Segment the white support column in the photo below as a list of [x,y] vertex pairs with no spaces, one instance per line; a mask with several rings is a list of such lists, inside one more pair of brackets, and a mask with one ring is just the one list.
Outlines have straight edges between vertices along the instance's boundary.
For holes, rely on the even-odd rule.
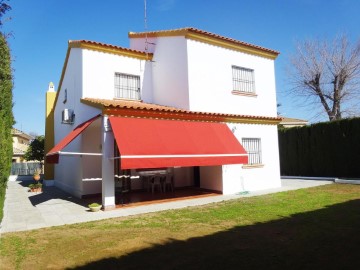
[[114,157],[114,136],[110,126],[108,122],[108,118],[105,114],[102,118],[102,203],[104,210],[107,210],[115,208],[115,200],[114,179],[114,160],[108,158]]

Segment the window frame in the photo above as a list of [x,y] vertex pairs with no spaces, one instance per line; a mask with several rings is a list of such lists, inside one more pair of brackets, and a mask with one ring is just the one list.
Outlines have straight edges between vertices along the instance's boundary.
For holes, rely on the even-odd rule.
[[[140,75],[137,75],[120,72],[115,72],[114,75],[114,99],[118,99],[141,100],[141,80]],[[126,83],[123,82],[125,81]]]
[[254,69],[248,68],[243,67],[235,65],[231,65],[232,71],[232,94],[242,95],[249,96],[257,96],[256,90],[255,77],[255,73]]
[[245,137],[241,139],[242,145],[247,152],[249,156],[248,162],[247,166],[263,166],[262,147],[261,138],[247,137]]

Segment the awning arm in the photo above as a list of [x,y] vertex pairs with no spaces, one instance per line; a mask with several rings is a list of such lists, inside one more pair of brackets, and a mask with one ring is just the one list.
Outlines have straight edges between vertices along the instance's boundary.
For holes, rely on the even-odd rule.
[[159,158],[181,158],[198,157],[202,158],[207,157],[237,157],[248,156],[248,154],[246,153],[244,154],[191,154],[171,155],[124,155],[120,157],[113,157],[109,158],[109,160],[124,159],[135,159],[150,158],[154,159]]
[[122,159],[121,158],[120,156],[116,157],[112,157],[108,158],[110,160]]
[[68,152],[59,151],[51,153],[50,153],[45,156],[50,156],[58,154],[58,155],[71,156],[102,156],[102,153],[89,153],[73,152]]

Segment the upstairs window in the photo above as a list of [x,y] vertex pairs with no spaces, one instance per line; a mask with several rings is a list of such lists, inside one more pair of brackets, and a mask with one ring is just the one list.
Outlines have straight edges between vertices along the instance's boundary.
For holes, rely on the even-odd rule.
[[255,85],[254,74],[254,70],[246,68],[236,66],[232,66],[233,89],[233,92],[239,92],[252,95],[255,94]]
[[117,98],[140,100],[140,76],[126,74],[120,73],[115,73],[114,81],[115,89],[114,97]]
[[249,165],[253,165],[262,164],[261,142],[261,139],[257,138],[242,138],[242,144],[249,156],[248,163]]

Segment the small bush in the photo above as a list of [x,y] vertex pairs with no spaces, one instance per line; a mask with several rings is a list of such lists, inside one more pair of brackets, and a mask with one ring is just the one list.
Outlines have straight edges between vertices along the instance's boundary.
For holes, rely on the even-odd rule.
[[89,208],[93,207],[97,207],[102,206],[100,204],[96,203],[92,203],[88,205]]

